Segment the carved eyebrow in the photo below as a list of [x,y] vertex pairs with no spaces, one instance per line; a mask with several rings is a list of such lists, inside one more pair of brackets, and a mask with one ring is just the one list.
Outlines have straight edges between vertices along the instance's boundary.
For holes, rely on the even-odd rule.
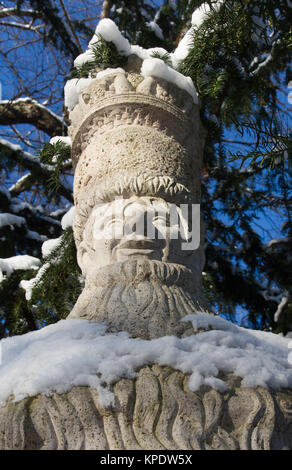
[[104,224],[111,220],[119,220],[123,221],[123,216],[124,215],[120,216],[117,214],[114,213],[110,215],[104,217],[102,221],[103,223]]
[[123,208],[123,212],[128,208],[130,207],[128,206],[135,205],[133,204],[140,206],[147,206],[147,202],[144,198],[140,198],[138,201],[136,200],[131,201],[125,204],[125,206]]

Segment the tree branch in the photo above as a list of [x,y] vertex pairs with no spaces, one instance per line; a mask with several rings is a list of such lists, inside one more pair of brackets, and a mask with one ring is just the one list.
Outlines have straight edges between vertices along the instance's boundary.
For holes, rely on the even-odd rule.
[[11,22],[0,21],[0,25],[3,26],[14,27],[20,29],[26,30],[34,32],[38,32],[39,29],[45,25],[38,25],[33,27],[31,24],[26,24]]
[[66,8],[64,4],[63,0],[59,0],[63,11],[66,19],[67,24],[69,27],[76,42],[79,48],[80,52],[81,54],[82,52],[82,47],[80,43],[79,39],[75,31],[69,16]]
[[110,0],[104,0],[101,14],[100,19],[109,18],[110,14]]
[[[10,159],[16,162],[31,172],[31,176],[35,182],[42,182],[46,186],[49,178],[53,172],[53,167],[41,163],[38,158],[31,154],[27,152],[23,151],[19,145],[11,144],[10,142],[0,138],[0,153],[4,153],[4,154],[9,156]],[[60,181],[59,193],[69,201],[73,203],[73,198],[72,191],[64,184]]]
[[12,8],[4,8],[0,10],[0,18],[11,17],[11,16],[24,18],[23,17],[41,18],[43,16],[40,11],[32,10],[20,10],[16,7]]
[[21,98],[14,101],[0,101],[0,125],[31,124],[40,130],[51,136],[62,135],[64,130],[67,126],[62,119],[47,108],[31,98]]
[[15,197],[17,196],[24,191],[25,191],[29,190],[34,182],[34,178],[30,172],[19,179],[9,190],[11,197]]

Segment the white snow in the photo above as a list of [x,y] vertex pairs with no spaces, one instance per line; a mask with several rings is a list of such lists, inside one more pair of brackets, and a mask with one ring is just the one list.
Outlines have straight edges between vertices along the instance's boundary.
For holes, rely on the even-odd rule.
[[[74,386],[89,386],[97,389],[103,406],[111,405],[114,397],[107,386],[122,378],[134,378],[139,367],[156,363],[162,366],[168,366],[190,375],[188,387],[195,392],[203,384],[211,386],[220,391],[225,391],[226,385],[218,376],[219,371],[226,373],[232,373],[242,378],[242,387],[254,387],[261,386],[278,390],[292,386],[292,366],[288,363],[289,339],[271,333],[249,330],[236,326],[221,318],[212,316],[206,313],[201,313],[185,317],[197,328],[203,329],[212,326],[212,330],[204,331],[182,339],[172,336],[167,336],[149,341],[130,337],[129,333],[123,332],[114,334],[106,333],[106,325],[79,319],[63,320],[37,331],[1,340],[2,362],[0,366],[0,403],[4,405],[9,396],[14,395],[14,401],[19,401],[27,396],[33,396],[39,393],[50,394],[54,391],[61,393],[68,391]],[[102,383],[108,384],[105,388]]]
[[96,35],[101,35],[106,41],[114,43],[119,53],[124,54],[122,55],[128,56],[131,52],[131,46],[129,42],[121,33],[117,25],[111,19],[105,18],[99,22],[96,28],[95,35],[89,43],[89,47],[97,41]]
[[[188,56],[189,50],[193,43],[193,32],[194,28],[199,28],[207,18],[207,17],[211,10],[210,6],[206,2],[198,8],[193,12],[191,21],[192,27],[188,30],[180,41],[175,51],[171,54],[173,67],[176,68],[179,64],[182,61]],[[218,11],[224,0],[220,0],[212,4],[212,9]]]
[[25,291],[25,296],[26,300],[30,301],[32,296],[32,291],[35,286],[37,283],[41,278],[50,265],[50,263],[45,263],[44,265],[40,267],[36,276],[36,277],[29,280],[22,280],[19,285],[19,287],[23,288]]
[[74,218],[75,208],[73,205],[66,214],[62,217],[61,221],[61,225],[63,230],[67,229],[68,227],[72,227]]
[[149,28],[156,36],[157,37],[162,40],[164,39],[163,32],[159,25],[155,22],[153,21],[149,21],[151,22],[146,23]]
[[146,49],[138,45],[132,45],[131,48],[131,54],[133,54],[137,55],[140,59],[144,60],[152,58],[153,54],[156,53],[163,55],[167,54],[167,51],[164,49],[160,47],[157,47]]
[[278,322],[282,312],[283,308],[288,304],[289,298],[288,296],[283,296],[280,302],[274,315],[274,320],[276,323]]
[[218,11],[223,3],[224,3],[224,0],[219,0],[219,1],[212,3],[212,9],[207,2],[203,4],[193,12],[191,22],[193,27],[199,28],[207,18],[210,11],[214,10]]
[[41,251],[42,249],[42,255],[44,258],[50,255],[52,251],[54,251],[60,244],[62,240],[62,236],[60,236],[59,238],[46,240],[42,245]]
[[[164,78],[189,92],[193,97],[195,103],[198,102],[198,96],[194,85],[190,77],[186,77],[164,63],[162,65],[157,62],[153,62],[153,54],[158,53],[162,55],[168,54],[174,68],[178,66],[179,62],[187,56],[192,39],[192,29],[188,31],[174,52],[169,54],[165,49],[158,47],[146,49],[138,45],[131,45],[127,39],[122,35],[117,26],[110,18],[104,18],[98,24],[94,35],[89,43],[87,51],[76,58],[74,62],[75,66],[79,66],[92,58],[92,47],[99,42],[99,36],[101,36],[106,40],[114,43],[119,53],[125,56],[134,54],[143,60],[142,69],[144,76],[149,76],[152,72],[157,77]],[[64,89],[65,97],[65,106],[71,111],[78,102],[79,93],[86,88],[95,80],[102,78],[105,74],[121,72],[125,73],[124,69],[118,68],[116,69],[107,69],[97,74],[95,78],[88,78],[72,79],[67,82]],[[157,25],[156,20],[148,23],[148,26],[163,40],[162,29]]]
[[[54,264],[58,260],[54,260],[49,262],[45,262],[38,271],[37,276],[29,280],[22,280],[19,285],[19,286],[25,290],[25,295],[27,301],[31,300],[32,294],[33,289],[38,282],[42,277],[45,272],[50,266],[53,261]],[[63,234],[61,236],[55,239],[51,239],[45,240],[41,247],[43,259],[51,254],[60,244],[63,238]],[[61,225],[64,231],[68,227],[72,226],[73,222],[75,208],[76,207],[72,206],[61,219]],[[38,259],[38,268],[41,262]],[[1,263],[0,266],[1,269]]]
[[3,272],[5,272],[7,277],[11,275],[13,271],[18,270],[38,269],[40,265],[40,259],[27,255],[19,255],[12,257],[8,258],[0,259],[0,283],[3,279]]
[[93,61],[95,56],[93,50],[91,49],[87,49],[85,52],[76,57],[76,58],[74,61],[74,66],[78,68],[79,67],[81,67],[84,63]]
[[179,64],[179,63],[185,59],[187,57],[188,53],[193,41],[193,33],[192,28],[190,28],[183,37],[180,41],[177,47],[171,56],[172,56],[172,63],[175,69]]
[[14,225],[19,227],[25,224],[26,222],[24,218],[19,216],[16,216],[12,214],[6,213],[2,213],[4,214],[0,214],[0,227],[6,226],[10,226],[12,229]]
[[49,142],[51,144],[55,144],[60,141],[67,145],[71,147],[72,145],[72,141],[70,137],[68,136],[55,136],[51,138]]
[[[62,234],[61,236],[55,239],[50,239],[45,241],[42,246],[42,253],[43,257],[46,257],[61,243],[63,236]],[[75,210],[75,206],[72,206],[64,215],[61,220],[61,225],[63,230],[65,230],[69,227],[72,227],[73,223]]]
[[38,232],[27,229],[25,236],[27,238],[39,241],[45,242],[47,240],[47,236],[39,234]]
[[72,110],[78,102],[79,98],[79,94],[93,82],[102,78],[108,75],[117,73],[121,73],[125,74],[125,70],[121,68],[108,68],[104,70],[99,72],[98,72],[94,78],[79,78],[81,79],[75,78],[70,80],[66,82],[64,89],[64,102],[66,107],[70,110]]
[[78,102],[79,93],[84,89],[86,88],[92,83],[93,79],[91,78],[75,78],[66,82],[64,89],[64,102],[66,107],[70,110],[72,110]]
[[17,189],[17,185],[19,185],[24,181],[25,181],[27,177],[31,175],[30,171],[29,173],[24,174],[23,176],[18,179],[16,183],[12,185],[9,189],[9,191],[13,191],[16,187]]
[[145,77],[149,76],[153,76],[157,77],[162,78],[177,85],[180,88],[185,90],[193,97],[194,103],[198,103],[198,95],[193,82],[190,77],[186,77],[175,70],[167,66],[163,60],[156,58],[153,58],[144,60],[141,70],[141,75]]

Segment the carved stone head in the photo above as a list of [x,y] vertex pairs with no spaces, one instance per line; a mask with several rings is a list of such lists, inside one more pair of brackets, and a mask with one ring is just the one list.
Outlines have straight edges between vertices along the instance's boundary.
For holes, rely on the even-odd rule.
[[74,229],[79,264],[85,278],[85,288],[70,316],[107,322],[111,331],[126,330],[133,334],[147,339],[168,334],[186,334],[191,326],[180,322],[181,318],[202,308],[204,304],[200,281],[204,259],[200,237],[201,227],[198,206],[200,195],[200,175],[202,140],[198,115],[198,108],[187,93],[166,81],[149,77],[145,79],[136,74],[123,74],[119,73],[94,81],[79,99],[79,103],[71,113],[71,135],[73,139],[73,157],[75,168],[74,192],[76,211]]

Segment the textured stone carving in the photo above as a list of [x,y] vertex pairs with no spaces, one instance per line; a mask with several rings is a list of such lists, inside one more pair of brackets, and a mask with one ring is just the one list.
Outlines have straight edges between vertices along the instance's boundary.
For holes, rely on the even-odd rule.
[[[130,56],[125,73],[113,73],[93,82],[81,95],[78,104],[70,114],[73,162],[75,169],[74,193],[76,210],[74,230],[79,262],[85,278],[85,287],[69,317],[106,322],[112,332],[126,330],[134,336],[148,340],[166,335],[186,336],[195,333],[189,322],[179,322],[184,317],[206,307],[201,288],[201,273],[204,261],[202,223],[201,228],[201,245],[195,249],[183,250],[181,241],[188,238],[190,219],[181,217],[177,240],[169,236],[175,225],[170,222],[164,232],[155,214],[170,220],[171,206],[179,213],[180,204],[192,205],[200,202],[200,175],[203,135],[199,120],[199,110],[187,93],[164,80],[139,76],[138,60]],[[121,379],[110,387],[116,400],[111,408],[103,408],[96,389],[85,387],[74,387],[66,394],[38,395],[14,404],[11,398],[5,407],[0,409],[0,449],[144,449],[148,450],[251,449],[292,449],[292,391],[275,392],[259,387],[255,389],[242,388],[240,377],[218,375],[227,384],[227,391],[221,393],[205,385],[195,393],[188,388],[188,375],[170,368],[153,365],[140,368],[135,379]],[[149,237],[148,233],[135,230],[123,231],[149,214],[148,224],[162,235],[159,239]],[[123,229],[119,237],[106,236],[112,226]],[[115,207],[123,218],[113,217]]]
[[33,398],[28,398],[17,404],[11,402],[4,408],[0,409],[0,449],[88,449],[103,450],[107,449],[186,450],[237,450],[250,450],[292,449],[292,392],[269,392],[263,388],[252,389],[240,387],[240,379],[233,377],[225,377],[229,390],[222,394],[208,387],[202,387],[196,394],[188,389],[188,377],[182,373],[165,367],[154,366],[142,368],[135,380],[125,379],[119,381],[112,388],[115,395],[115,405],[109,409],[104,409],[100,404],[97,391],[86,387],[76,387],[66,394],[55,394],[50,397],[39,395]]
[[[119,240],[114,237],[105,237],[102,241],[100,235],[104,232],[104,214],[120,205],[120,222],[124,231],[130,223],[134,224],[133,217],[126,214],[134,207],[145,220],[161,234],[159,223],[149,222],[149,214],[156,211],[169,216],[172,204],[178,209],[180,204],[187,204],[190,210],[185,224],[191,227],[192,204],[200,202],[200,174],[203,140],[203,136],[199,118],[199,109],[187,92],[164,80],[151,77],[144,78],[129,70],[124,74],[117,71],[96,80],[79,96],[79,103],[70,114],[73,162],[75,167],[74,192],[76,210],[74,230],[78,253],[78,261],[85,278],[85,288],[69,317],[108,322],[109,331],[127,330],[134,336],[150,339],[168,334],[182,336],[194,332],[190,324],[179,322],[185,315],[207,308],[201,289],[201,273],[204,262],[203,245],[190,249],[182,249],[183,238],[180,233],[177,240],[171,240],[172,224],[168,225],[167,232],[157,241],[157,234],[151,237],[148,232],[121,236]],[[123,204],[117,203],[116,198],[123,198]],[[110,227],[115,226],[110,219]]]

